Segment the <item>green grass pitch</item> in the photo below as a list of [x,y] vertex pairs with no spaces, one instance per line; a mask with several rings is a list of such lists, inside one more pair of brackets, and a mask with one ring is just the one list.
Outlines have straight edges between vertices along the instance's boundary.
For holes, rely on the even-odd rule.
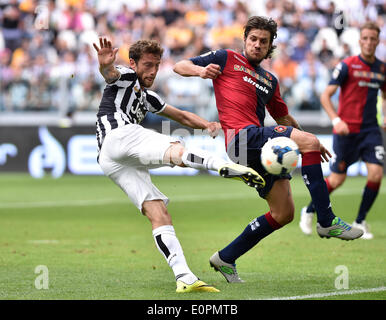
[[[171,200],[168,207],[190,268],[203,280],[222,290],[218,294],[210,293],[176,294],[173,273],[156,248],[151,233],[150,224],[127,199],[122,191],[104,176],[65,176],[57,180],[50,178],[35,180],[24,174],[4,174],[0,175],[0,299],[120,299],[143,300],[228,299],[247,300],[279,298],[314,299],[386,299],[386,209],[386,180],[382,185],[378,198],[367,219],[375,236],[373,240],[342,241],[337,239],[320,239],[315,233],[311,236],[302,235],[298,226],[300,208],[309,202],[308,192],[298,174],[291,181],[297,216],[293,222],[265,239],[237,261],[239,274],[247,282],[240,284],[228,284],[221,275],[209,267],[208,259],[217,250],[221,249],[240,233],[251,220],[268,211],[267,203],[259,198],[254,190],[240,182],[207,175],[188,177],[153,176],[153,181]],[[346,184],[331,196],[334,212],[350,224],[355,218],[366,177],[347,178]],[[348,273],[348,289],[335,287],[341,273],[335,272],[338,266],[346,266]],[[35,267],[45,265],[48,271],[48,289],[38,289],[42,273]]]

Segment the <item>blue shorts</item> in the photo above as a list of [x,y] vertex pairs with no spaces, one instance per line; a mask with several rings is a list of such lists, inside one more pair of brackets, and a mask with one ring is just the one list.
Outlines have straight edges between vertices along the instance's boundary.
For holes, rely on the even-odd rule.
[[227,148],[227,153],[230,159],[235,162],[252,168],[255,170],[265,179],[266,183],[265,187],[257,190],[261,198],[265,198],[272,188],[275,181],[281,179],[291,179],[291,175],[288,174],[283,176],[279,176],[270,174],[265,170],[261,163],[260,156],[263,145],[267,142],[269,138],[273,138],[285,136],[289,138],[294,127],[277,125],[275,126],[265,127],[249,126],[240,131],[229,144]]
[[360,159],[365,162],[376,164],[383,166],[385,153],[384,151],[382,135],[379,128],[374,128],[365,130],[358,133],[354,133],[344,136],[333,134],[333,150],[336,156],[335,156],[330,163],[330,168],[332,172],[339,173],[346,173],[349,166]]

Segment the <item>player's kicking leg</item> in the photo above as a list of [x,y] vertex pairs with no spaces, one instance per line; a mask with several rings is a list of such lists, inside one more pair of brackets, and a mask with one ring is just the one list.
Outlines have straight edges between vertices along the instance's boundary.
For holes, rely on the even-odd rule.
[[261,188],[265,186],[265,180],[254,170],[248,167],[237,164],[236,163],[228,162],[205,151],[200,149],[195,149],[193,150],[184,148],[181,143],[172,143],[170,148],[165,152],[164,161],[167,163],[171,163],[183,167],[191,167],[191,168],[217,171],[222,177],[240,180],[247,184],[249,186],[255,188]]
[[265,180],[254,170],[248,167],[233,163],[224,163],[218,170],[221,177],[228,178],[237,179],[242,181],[251,187],[256,188],[263,188],[265,185]]
[[152,225],[153,231],[152,231],[154,240],[159,251],[164,257],[174,273],[176,281],[176,293],[202,292],[219,292],[219,290],[212,286],[200,280],[189,268],[184,255],[183,250],[174,230],[170,216],[167,211],[165,204],[162,200],[155,200],[151,201],[144,201],[142,210],[143,214],[147,216]]

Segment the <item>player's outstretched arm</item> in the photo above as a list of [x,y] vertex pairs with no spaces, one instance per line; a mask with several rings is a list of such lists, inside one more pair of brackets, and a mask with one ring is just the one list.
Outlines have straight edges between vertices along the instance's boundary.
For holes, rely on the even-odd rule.
[[192,61],[188,60],[183,60],[176,63],[173,68],[174,71],[182,76],[188,77],[192,76],[196,76],[200,77],[204,79],[216,79],[221,73],[221,68],[219,65],[215,64],[210,64],[205,67],[199,66],[194,64]]
[[118,79],[119,79],[120,75],[119,71],[114,67],[114,64],[118,50],[118,48],[112,48],[112,43],[105,38],[99,38],[100,48],[94,42],[93,45],[98,54],[99,70],[102,75],[105,79],[107,83],[111,83]]
[[174,107],[168,104],[163,111],[159,114],[163,116],[167,117],[181,124],[194,129],[200,129],[207,130],[211,137],[216,137],[219,133],[221,129],[220,123],[216,122],[210,122],[203,118],[195,114],[188,111],[184,111]]

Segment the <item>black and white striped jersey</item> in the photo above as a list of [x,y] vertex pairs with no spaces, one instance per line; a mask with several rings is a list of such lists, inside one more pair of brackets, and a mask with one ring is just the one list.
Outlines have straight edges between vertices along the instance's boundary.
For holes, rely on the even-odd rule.
[[134,70],[123,66],[116,66],[116,68],[121,74],[120,78],[113,82],[106,85],[99,108],[97,115],[96,129],[96,133],[98,144],[98,154],[102,145],[104,138],[108,132],[116,128],[131,124],[140,124],[148,112],[158,113],[163,111],[167,104],[153,91],[145,89],[141,89],[137,75]]

